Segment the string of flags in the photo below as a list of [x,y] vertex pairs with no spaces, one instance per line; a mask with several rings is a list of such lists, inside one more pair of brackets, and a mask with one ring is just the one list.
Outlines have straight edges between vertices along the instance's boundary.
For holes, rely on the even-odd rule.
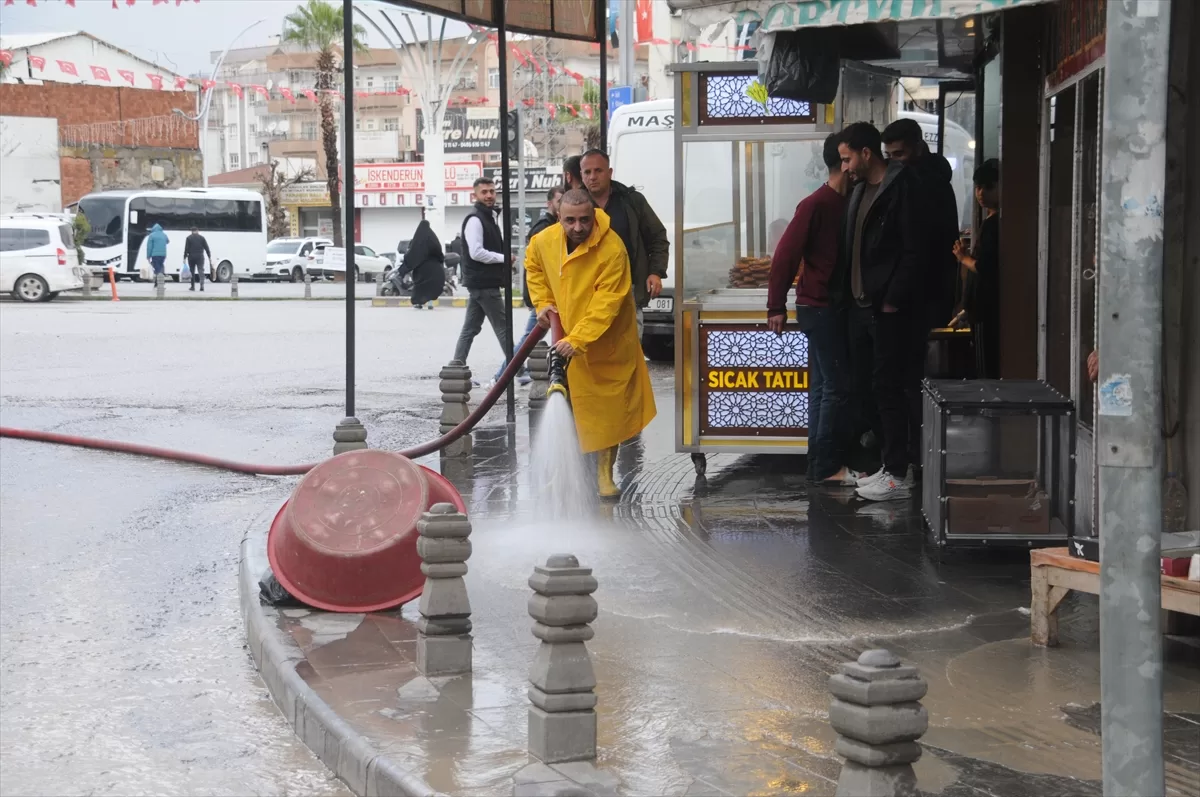
[[[111,8],[115,10],[120,8],[120,5],[131,6],[135,6],[136,0],[111,0]],[[149,0],[155,6],[168,4],[172,0]],[[175,5],[179,6],[186,2],[192,2],[197,3],[201,0],[174,0]],[[77,7],[77,0],[63,0],[68,7]],[[38,0],[24,0],[26,5],[34,7],[38,6]],[[3,0],[3,6],[11,6],[16,4],[16,0]],[[48,4],[43,0],[43,5]]]

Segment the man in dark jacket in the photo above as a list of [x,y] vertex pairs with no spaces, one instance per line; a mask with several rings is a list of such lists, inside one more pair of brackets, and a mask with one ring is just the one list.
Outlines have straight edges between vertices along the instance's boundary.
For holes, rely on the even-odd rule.
[[630,263],[633,294],[637,311],[637,325],[640,340],[643,330],[643,309],[662,291],[662,281],[667,275],[669,244],[665,228],[644,196],[634,189],[612,180],[612,169],[607,155],[601,150],[591,149],[582,156],[581,168],[584,184],[598,206],[610,217],[611,225],[625,244]]
[[204,292],[205,262],[205,255],[207,255],[210,265],[212,261],[212,255],[206,240],[199,232],[197,227],[193,227],[190,234],[185,241],[185,258],[188,263],[191,279],[190,291],[195,291],[197,280],[199,280],[200,292]]
[[929,330],[946,324],[953,314],[959,267],[952,250],[959,239],[959,209],[952,185],[953,170],[946,158],[930,151],[920,125],[913,119],[901,119],[888,125],[881,134],[885,155],[908,166],[916,178],[924,243],[921,264],[923,271],[920,281],[924,311],[914,324],[906,386],[910,425],[909,446],[915,466],[919,464],[922,430],[922,405],[921,384],[924,374]]
[[859,480],[858,495],[866,500],[893,500],[909,497],[912,488],[906,477],[910,459],[908,447],[909,424],[905,388],[913,326],[922,309],[920,277],[923,241],[917,207],[918,189],[913,173],[897,160],[889,164],[883,158],[879,131],[868,123],[855,123],[844,129],[839,149],[844,169],[858,178],[847,207],[838,271],[831,283],[831,290],[849,304],[852,357],[872,362],[872,390],[879,412],[883,442],[883,466],[877,473]]
[[467,311],[453,359],[466,364],[474,338],[480,333],[485,316],[500,343],[501,350],[505,351],[505,316],[502,288],[510,277],[509,258],[504,255],[504,239],[497,221],[495,208],[496,190],[492,178],[482,177],[474,181],[474,209],[463,221],[462,235],[465,245],[462,261],[465,286],[468,290]]

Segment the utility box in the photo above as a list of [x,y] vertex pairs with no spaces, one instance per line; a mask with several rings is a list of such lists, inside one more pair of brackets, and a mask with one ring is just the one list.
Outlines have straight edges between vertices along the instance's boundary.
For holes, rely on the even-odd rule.
[[1066,544],[1074,521],[1075,430],[1073,402],[1045,383],[1035,380],[925,380],[923,394],[923,516],[938,545],[1016,545],[1034,547]]

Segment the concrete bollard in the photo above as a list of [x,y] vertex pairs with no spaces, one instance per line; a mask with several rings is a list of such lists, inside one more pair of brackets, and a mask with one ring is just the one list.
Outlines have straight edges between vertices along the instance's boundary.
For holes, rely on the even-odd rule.
[[380,272],[375,274],[375,296],[379,297],[383,295],[384,274]]
[[[442,368],[439,374],[443,405],[440,420],[439,432],[444,435],[466,419],[469,413],[469,404],[471,386],[471,370],[460,361],[451,361],[448,365]],[[442,450],[445,455],[451,457],[463,457],[470,456],[472,452],[472,436],[468,433]]]
[[236,271],[232,271],[230,279],[230,298],[235,299],[239,298],[238,277]]
[[335,443],[333,450],[335,456],[348,451],[359,450],[368,448],[367,441],[367,431],[362,423],[356,417],[346,417],[336,426],[333,435]]
[[419,538],[417,546],[426,580],[418,605],[421,618],[418,623],[417,666],[421,674],[429,677],[468,673],[472,668],[472,643],[469,599],[464,580],[472,548],[469,538],[471,527],[469,519],[447,503],[433,505],[418,523]]
[[304,299],[312,299],[312,280],[311,275],[305,274],[304,279]]
[[864,651],[856,662],[843,664],[841,673],[830,676],[829,683],[831,694],[830,723],[839,734],[834,751],[845,758],[836,793],[840,797],[918,797],[918,789],[912,763],[920,758],[922,751],[918,740],[928,728],[928,716],[925,708],[918,702],[926,693],[928,688],[915,667],[902,664],[900,659],[886,649]]
[[87,299],[91,299],[93,290],[92,285],[92,276],[90,272],[85,271],[82,276],[82,298]]
[[595,635],[589,623],[597,618],[598,606],[592,595],[598,587],[591,568],[581,567],[577,558],[567,553],[550,556],[544,566],[537,566],[528,582],[535,594],[528,600],[528,612],[535,621],[533,633],[541,641],[530,671],[528,727],[528,752],[546,764],[595,759],[597,733],[595,675],[585,643]]
[[155,280],[155,294],[157,299],[165,299],[165,274],[156,274],[154,278]]
[[547,400],[546,394],[549,387],[549,347],[543,340],[535,345],[528,358],[527,363],[532,380],[529,387],[529,407],[531,411],[542,410]]

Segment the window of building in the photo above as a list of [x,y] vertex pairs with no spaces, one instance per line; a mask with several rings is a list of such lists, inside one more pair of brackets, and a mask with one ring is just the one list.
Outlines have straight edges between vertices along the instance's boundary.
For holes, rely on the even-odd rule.
[[258,165],[259,157],[258,152],[250,152],[248,155],[247,165],[251,167]]
[[475,90],[477,81],[475,75],[464,75],[459,78],[455,84],[455,88],[461,90]]
[[365,122],[365,129],[368,131],[373,131],[377,129],[377,119],[373,118],[368,118]]
[[355,120],[355,131],[362,131],[362,120],[357,118]]
[[500,84],[499,77],[499,69],[488,69],[488,87],[491,89],[498,89]]
[[398,90],[399,82],[398,76],[394,75],[383,76],[383,90],[389,93],[393,93]]
[[303,139],[310,140],[316,140],[318,124],[314,121],[306,121],[302,123],[301,136]]
[[398,117],[388,117],[383,119],[383,131],[400,131],[400,121]]
[[240,157],[238,153],[230,153],[229,157],[231,170],[236,170],[240,168]]
[[226,133],[229,138],[235,138],[237,135],[237,124],[231,123],[226,126]]
[[371,91],[374,89],[375,81],[373,76],[367,76],[365,79],[365,88],[367,91]]
[[250,123],[248,126],[248,132],[252,135],[256,134],[257,130],[257,125],[254,123]]

